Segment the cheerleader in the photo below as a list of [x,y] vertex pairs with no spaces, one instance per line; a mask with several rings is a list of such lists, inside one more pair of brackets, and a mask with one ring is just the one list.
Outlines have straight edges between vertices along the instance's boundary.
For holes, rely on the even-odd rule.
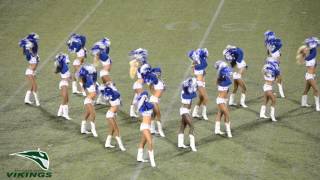
[[301,64],[305,63],[307,69],[306,72],[305,77],[306,83],[304,91],[302,97],[301,102],[301,106],[304,107],[310,107],[310,106],[307,102],[307,95],[311,87],[313,91],[316,107],[316,111],[320,111],[319,98],[319,92],[316,81],[315,76],[316,78],[316,68],[317,62],[316,64],[317,49],[315,48],[319,47],[320,42],[318,38],[314,37],[310,37],[305,40],[305,45],[302,46],[298,49],[297,54],[297,59],[299,64]]
[[199,100],[195,107],[194,108],[192,115],[192,117],[200,118],[199,111],[200,113],[200,107],[202,111],[202,117],[204,120],[208,120],[207,113],[206,114],[207,108],[206,106],[208,101],[208,96],[205,87],[205,70],[207,66],[207,58],[209,54],[207,48],[202,48],[204,49],[191,50],[188,55],[191,60],[193,64],[193,71],[195,76],[197,80],[198,89],[199,93]]
[[129,52],[129,56],[130,60],[129,65],[130,63],[130,72],[129,72],[131,79],[135,79],[136,76],[137,78],[134,84],[133,85],[134,95],[133,100],[130,107],[130,117],[135,118],[139,117],[138,116],[136,113],[136,107],[135,107],[137,96],[139,96],[139,94],[143,92],[143,86],[144,80],[143,80],[140,68],[142,65],[147,64],[148,51],[145,49],[139,48]]
[[156,167],[155,161],[154,158],[154,153],[153,149],[152,136],[150,131],[151,125],[151,118],[153,111],[153,104],[149,102],[148,93],[144,91],[138,95],[137,98],[136,105],[138,110],[142,117],[142,122],[140,126],[141,135],[141,139],[139,145],[137,156],[137,161],[140,162],[147,162],[147,161],[143,159],[143,153],[145,144],[147,144],[149,157],[150,162],[152,167]]
[[196,152],[197,150],[195,144],[194,130],[194,126],[192,122],[192,118],[190,114],[191,109],[192,99],[196,97],[197,96],[196,91],[197,93],[198,84],[196,78],[192,77],[191,79],[191,77],[187,79],[182,83],[181,100],[182,105],[180,109],[181,120],[180,131],[179,129],[178,140],[178,148],[187,148],[187,147],[184,143],[184,132],[186,127],[189,126],[189,130],[190,146],[192,151]]
[[232,138],[229,112],[227,104],[228,93],[229,87],[232,83],[231,77],[232,73],[232,71],[225,62],[221,61],[217,61],[215,64],[215,68],[217,69],[217,75],[218,77],[216,82],[218,89],[218,95],[216,99],[217,107],[218,105],[218,110],[215,123],[215,130],[214,130],[216,135],[222,135],[225,133],[220,131],[220,123],[223,116],[224,116],[224,119],[227,136],[228,138]]
[[96,95],[96,86],[97,74],[96,70],[94,66],[90,64],[85,64],[80,68],[79,73],[79,79],[80,81],[83,85],[83,87],[86,91],[86,97],[84,101],[85,111],[84,119],[81,124],[81,133],[84,134],[88,134],[86,127],[87,122],[90,121],[91,129],[91,133],[92,133],[94,137],[98,137],[95,126],[95,119],[96,115],[94,105],[93,107],[93,102]]
[[68,50],[73,53],[76,53],[76,58],[73,62],[74,72],[72,76],[72,93],[75,94],[81,94],[84,96],[86,96],[84,89],[81,86],[82,86],[80,82],[81,92],[79,90],[78,92],[77,81],[77,74],[79,71],[82,64],[83,64],[86,57],[87,49],[86,51],[85,45],[86,41],[86,37],[82,35],[76,34],[72,34],[67,42]]
[[31,99],[31,94],[33,94],[36,106],[40,106],[40,104],[37,92],[36,73],[36,69],[38,65],[39,61],[38,50],[38,45],[39,35],[35,33],[30,33],[30,34],[21,40],[20,39],[19,45],[23,50],[23,54],[28,62],[29,64],[28,68],[26,70],[25,74],[27,78],[27,79],[30,83],[30,88],[26,93],[25,98],[24,100],[25,104],[32,104]]
[[279,70],[279,74],[276,79],[277,84],[279,92],[281,98],[285,98],[284,91],[283,92],[282,78],[280,68],[280,60],[282,43],[280,38],[277,38],[274,32],[270,31],[267,31],[264,33],[265,37],[265,45],[267,49],[267,53],[269,57],[273,57],[269,60],[272,60],[278,64]]
[[270,100],[271,102],[270,113],[270,117],[273,122],[275,122],[277,121],[275,117],[275,111],[276,97],[273,93],[272,88],[273,90],[273,84],[277,77],[280,73],[278,64],[276,63],[271,63],[275,60],[272,60],[272,57],[268,57],[266,61],[267,62],[263,67],[262,71],[264,75],[265,83],[263,86],[264,96],[263,101],[263,105],[261,106],[260,113],[260,118],[264,118],[265,119],[270,118],[265,115],[266,111],[266,105],[267,105]]
[[[233,73],[234,87],[232,94],[230,95],[229,104],[229,105],[234,106],[236,105],[235,100],[235,95],[239,87],[241,88],[241,92],[240,105],[241,106],[245,108],[248,107],[245,103],[246,93],[246,86],[244,81],[242,77],[244,73],[247,68],[246,62],[244,60],[244,54],[242,49],[238,47],[229,45],[228,44],[226,48],[223,52],[224,57],[226,61],[230,62],[230,64],[234,71]],[[237,68],[237,70],[235,70],[235,65]]]
[[[154,106],[154,120],[151,121],[151,134],[153,134],[160,133],[158,134],[162,137],[165,137],[165,135],[162,128],[161,119],[160,104],[159,106],[160,100],[160,99],[165,89],[165,85],[163,81],[161,79],[161,69],[159,68],[150,68],[150,72],[147,73],[143,78],[145,83],[146,83],[149,85],[151,93],[150,101]],[[158,131],[156,131],[156,125],[157,123],[157,127]],[[156,120],[156,124],[155,122]]]
[[68,65],[70,61],[69,62],[69,58],[67,54],[59,53],[55,58],[55,65],[56,69],[55,73],[60,73],[61,79],[60,83],[59,84],[59,89],[61,90],[62,102],[62,103],[59,108],[57,115],[59,117],[63,117],[68,120],[71,120],[70,116],[69,118],[68,99],[69,101],[68,94],[68,89],[70,77],[70,74]]
[[111,144],[112,136],[115,136],[115,138],[118,144],[121,151],[126,151],[126,150],[123,145],[120,135],[120,131],[116,121],[117,113],[118,110],[121,103],[120,96],[120,94],[116,88],[113,84],[113,83],[110,82],[106,84],[105,85],[102,90],[101,93],[105,99],[105,100],[109,101],[109,102],[111,106],[109,110],[108,110],[106,114],[106,118],[108,122],[109,126],[109,133],[106,140],[105,145],[106,148],[114,148],[113,144],[112,146]]

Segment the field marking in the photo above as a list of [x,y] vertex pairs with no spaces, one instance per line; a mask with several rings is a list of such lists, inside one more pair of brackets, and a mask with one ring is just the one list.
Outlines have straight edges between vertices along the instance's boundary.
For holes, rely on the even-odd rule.
[[[42,68],[51,60],[53,56],[55,56],[58,52],[65,44],[65,43],[69,37],[69,35],[64,39],[59,44],[52,52],[42,63],[40,61],[40,65],[37,70],[37,71],[41,71]],[[91,16],[94,13],[104,0],[99,0],[90,12],[86,14],[86,15],[73,29],[70,34],[77,31]],[[3,111],[4,108],[8,106],[11,101],[25,88],[28,83],[27,81],[24,81],[20,87],[7,99],[5,103],[2,104],[0,108],[0,112]]]
[[[224,3],[224,0],[220,0],[220,2],[207,28],[205,33],[198,46],[198,48],[201,48],[204,44],[208,37],[218,16],[219,15]],[[167,119],[169,114],[171,113],[173,108],[174,104],[179,97],[180,89],[180,83],[179,86],[178,86],[174,96],[173,97],[171,101],[167,107],[168,110],[166,110],[164,115],[163,116],[162,120],[164,123],[163,119]],[[141,172],[143,165],[143,163],[140,163],[138,167],[136,169],[133,175],[130,179],[133,180],[137,180]],[[190,72],[190,67],[185,73],[183,79],[183,80],[187,77]]]

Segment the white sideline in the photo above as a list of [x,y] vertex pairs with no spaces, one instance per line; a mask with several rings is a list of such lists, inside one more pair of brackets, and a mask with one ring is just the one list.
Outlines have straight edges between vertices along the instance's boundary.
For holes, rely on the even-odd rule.
[[[220,0],[220,2],[207,28],[205,33],[198,46],[198,48],[201,48],[204,44],[208,37],[218,16],[219,15],[224,3],[224,0]],[[180,83],[179,86],[178,85],[177,90],[171,101],[167,107],[167,109],[164,114],[162,119],[163,119],[162,121],[166,120],[168,117],[168,116],[172,111],[174,104],[179,97],[180,89]],[[143,166],[142,163],[136,168],[136,169],[133,175],[130,179],[133,180],[137,180],[141,172]],[[185,73],[183,79],[183,80],[187,77],[190,72],[191,69],[189,68]]]
[[[37,70],[37,71],[41,71],[42,68],[51,60],[53,56],[57,54],[60,49],[64,46],[69,36],[64,39],[64,40],[60,42],[56,48],[52,52],[42,63],[40,61],[40,65]],[[101,4],[104,0],[99,0],[97,3],[90,12],[88,12],[84,18],[77,24],[71,32],[70,34],[77,31],[91,16]],[[0,110],[1,111],[6,107],[7,107],[12,100],[25,88],[28,82],[27,81],[23,81],[25,82],[6,100],[6,102],[1,105]],[[21,101],[22,103],[22,100]]]

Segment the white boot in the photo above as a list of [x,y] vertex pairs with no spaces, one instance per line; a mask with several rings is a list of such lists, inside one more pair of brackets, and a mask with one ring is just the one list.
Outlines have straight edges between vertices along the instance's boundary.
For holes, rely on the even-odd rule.
[[165,137],[165,135],[163,131],[161,121],[157,121],[157,125],[158,131],[161,137]]
[[188,147],[184,144],[184,134],[178,134],[178,148],[184,148],[184,149]]
[[86,127],[87,121],[85,120],[84,119],[81,123],[81,134],[89,134],[91,133],[87,131]]
[[152,119],[151,124],[150,129],[151,127],[150,132],[151,134],[155,134],[156,133],[155,126],[155,121],[153,120]]
[[137,118],[138,117],[135,111],[135,107],[136,106],[132,105],[130,107],[130,117]]
[[192,151],[196,152],[197,150],[195,144],[195,139],[194,135],[190,134],[189,136],[190,142],[190,146]]
[[117,141],[119,147],[121,151],[126,151],[125,147],[123,145],[122,141],[120,137],[116,136],[115,138]]
[[61,117],[63,114],[63,107],[62,103],[59,107],[59,109],[57,115],[59,117]]
[[30,101],[31,92],[29,89],[26,93],[24,101],[25,104],[32,104],[31,99]]
[[230,122],[226,123],[225,122],[225,126],[228,138],[232,138],[232,137],[231,131]]
[[204,105],[202,105],[202,116],[204,120],[208,120],[207,113],[207,107]]
[[261,118],[265,119],[270,118],[265,115],[266,110],[266,106],[264,105],[262,105],[260,111],[260,118]]
[[247,108],[248,107],[245,103],[246,96],[243,92],[241,95],[240,104],[242,107]]
[[67,120],[71,120],[73,119],[69,117],[69,115],[68,111],[69,113],[68,109],[68,105],[62,105],[63,113],[62,112],[63,115],[62,116]]
[[220,126],[220,121],[216,121],[215,124],[215,128],[214,133],[217,135],[222,135],[225,133],[221,131]]
[[36,106],[40,106],[40,104],[38,96],[36,92],[33,92],[35,102]]
[[320,107],[319,96],[314,96],[316,107],[316,111],[320,111]]
[[111,144],[112,136],[110,135],[108,135],[106,140],[105,143],[105,147],[108,148],[113,148],[116,147]]
[[96,131],[95,124],[94,122],[90,121],[91,129],[91,133],[92,133],[94,137],[98,137],[98,135]]
[[304,107],[311,107],[311,105],[307,104],[308,95],[302,95],[301,102],[301,106]]
[[149,153],[149,157],[150,163],[152,167],[156,167],[155,161],[154,158],[154,151],[152,150],[147,152]]
[[238,105],[234,102],[235,98],[235,94],[232,93],[230,96],[229,103],[230,106],[235,106]]
[[77,88],[77,82],[76,81],[72,81],[72,93],[75,94],[79,94],[80,93]]
[[192,115],[192,117],[196,118],[200,118],[199,112],[199,108],[200,108],[197,104],[194,108]]
[[137,161],[140,162],[149,162],[143,158],[143,149],[141,148],[138,149],[137,157]]
[[278,84],[278,88],[281,98],[285,98],[285,97],[282,84],[278,83],[277,86]]
[[272,105],[270,111],[270,116],[272,121],[275,122],[277,121],[275,117],[275,109]]

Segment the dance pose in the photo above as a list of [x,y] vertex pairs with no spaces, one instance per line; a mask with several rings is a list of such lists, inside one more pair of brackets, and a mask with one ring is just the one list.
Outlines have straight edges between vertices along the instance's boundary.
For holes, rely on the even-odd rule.
[[192,122],[192,118],[190,114],[192,102],[192,99],[196,97],[197,96],[196,92],[197,92],[198,85],[196,78],[193,77],[191,78],[192,77],[188,78],[182,83],[181,100],[182,105],[180,109],[181,121],[181,123],[178,136],[178,147],[181,148],[187,148],[187,147],[184,143],[184,132],[186,127],[189,126],[189,130],[190,146],[192,151],[196,152],[197,150],[195,144],[194,130],[194,126]]
[[139,145],[137,156],[137,161],[140,162],[147,162],[147,161],[143,159],[143,153],[145,144],[147,144],[147,146],[149,157],[150,162],[152,167],[156,167],[155,161],[154,158],[154,153],[153,149],[152,136],[150,131],[151,127],[151,118],[153,111],[153,104],[149,102],[148,93],[144,91],[138,95],[137,98],[136,105],[138,110],[142,117],[142,122],[140,126],[141,135],[141,139]]
[[265,82],[265,83],[263,86],[264,95],[263,100],[263,105],[261,106],[260,113],[260,118],[264,118],[265,119],[270,118],[265,115],[266,111],[266,107],[269,101],[271,101],[270,113],[270,117],[273,122],[275,122],[277,121],[275,117],[275,111],[276,97],[273,92],[273,84],[280,73],[279,67],[277,62],[271,57],[268,57],[264,66],[263,67],[262,71],[264,76]]
[[192,115],[192,117],[200,118],[199,112],[202,111],[202,117],[204,120],[208,120],[207,113],[207,108],[206,106],[208,101],[208,97],[205,86],[205,72],[207,65],[207,59],[209,54],[207,49],[205,48],[201,48],[203,49],[191,50],[188,55],[193,64],[193,72],[197,80],[198,89],[199,95],[199,100],[195,107],[194,108]]
[[230,96],[229,103],[229,105],[237,105],[235,102],[235,95],[239,87],[241,88],[241,92],[240,105],[241,106],[245,108],[248,107],[245,103],[246,95],[246,91],[247,89],[244,80],[242,79],[243,75],[247,68],[246,62],[244,60],[244,54],[242,49],[238,47],[234,46],[228,45],[224,51],[223,52],[224,57],[226,61],[230,62],[231,67],[232,67],[234,72],[233,73],[234,87],[233,91]]
[[231,77],[232,75],[232,71],[230,67],[228,67],[227,63],[226,63],[222,61],[218,61],[215,63],[215,67],[217,70],[217,75],[218,77],[216,82],[218,90],[218,95],[216,99],[216,103],[218,107],[218,110],[215,123],[215,128],[214,133],[219,135],[223,135],[225,133],[220,130],[220,128],[221,120],[224,115],[224,119],[226,131],[228,138],[232,138],[229,110],[227,104],[228,93],[229,87],[232,83]]
[[60,83],[59,84],[59,89],[61,90],[62,102],[59,107],[59,109],[57,115],[59,117],[63,117],[68,120],[72,120],[70,119],[68,111],[69,113],[68,100],[69,102],[68,93],[68,89],[70,78],[70,74],[68,65],[70,61],[69,62],[69,58],[67,54],[59,53],[55,58],[55,65],[56,69],[55,73],[60,73],[61,79]]
[[23,53],[25,57],[29,64],[27,69],[26,70],[25,74],[30,84],[30,86],[29,90],[27,90],[24,100],[25,104],[32,104],[31,98],[31,94],[33,94],[36,106],[40,106],[40,104],[37,92],[38,88],[37,89],[36,76],[36,69],[38,65],[40,59],[38,55],[38,45],[39,35],[35,33],[31,33],[28,35],[19,42],[19,46],[23,49]]
[[96,95],[96,86],[97,74],[96,70],[94,66],[90,64],[85,64],[80,68],[79,73],[79,79],[83,87],[86,91],[86,97],[84,101],[85,111],[84,119],[81,124],[81,133],[83,134],[87,134],[89,133],[86,128],[87,122],[91,121],[90,122],[91,128],[91,133],[92,133],[94,137],[98,137],[95,126],[95,120],[96,114],[93,102]]
[[270,60],[277,62],[279,69],[279,74],[276,79],[277,84],[279,92],[281,98],[285,98],[283,87],[282,78],[280,67],[280,63],[281,51],[282,44],[281,39],[276,37],[275,33],[271,31],[267,31],[264,33],[265,39],[265,45],[267,49],[267,53],[269,57],[273,57]]
[[312,106],[307,103],[307,101],[308,93],[311,87],[313,89],[313,93],[315,101],[316,109],[316,111],[320,111],[319,98],[319,90],[317,85],[316,76],[316,71],[317,61],[316,63],[317,49],[315,48],[319,47],[320,43],[319,39],[315,37],[310,37],[305,40],[305,45],[302,46],[298,49],[297,54],[297,59],[299,64],[301,64],[305,63],[306,67],[306,72],[305,77],[306,83],[304,91],[302,97],[301,102],[301,106],[304,107],[308,107]]
[[136,113],[136,108],[135,106],[137,98],[143,91],[143,87],[144,81],[142,77],[141,70],[141,66],[147,64],[148,52],[146,49],[139,48],[129,52],[129,56],[130,60],[129,65],[130,63],[130,72],[129,72],[131,79],[133,79],[137,78],[133,85],[134,95],[133,100],[130,107],[130,117],[135,118],[139,117],[138,116]]
[[121,151],[125,151],[126,150],[123,145],[120,135],[120,131],[116,121],[117,113],[118,110],[121,103],[120,96],[120,94],[114,85],[110,82],[105,84],[104,89],[102,89],[101,93],[105,99],[105,100],[109,101],[109,102],[111,106],[107,112],[106,114],[106,118],[108,122],[109,128],[109,132],[105,143],[105,147],[108,148],[114,148],[114,147],[111,143],[112,137],[115,136],[115,138]]
[[86,96],[85,91],[82,87],[83,85],[79,82],[81,90],[81,91],[82,92],[78,91],[78,87],[77,83],[78,79],[77,80],[77,75],[79,72],[81,66],[84,62],[87,55],[87,51],[85,47],[86,39],[86,37],[82,35],[76,34],[72,34],[67,42],[68,50],[73,53],[76,53],[76,58],[73,62],[73,69],[74,71],[72,77],[72,93],[75,94],[81,94],[84,96]]

